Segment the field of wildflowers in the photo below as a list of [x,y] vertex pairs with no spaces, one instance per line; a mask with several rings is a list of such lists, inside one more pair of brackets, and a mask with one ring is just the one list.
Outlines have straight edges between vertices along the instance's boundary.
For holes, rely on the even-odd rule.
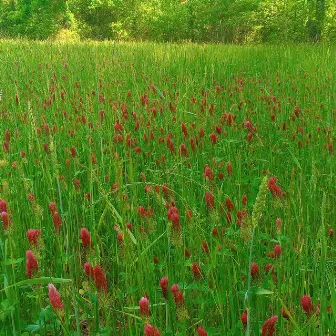
[[60,44],[0,41],[1,139],[0,172],[0,335],[143,335],[147,336],[204,335],[336,335],[336,254],[335,242],[336,195],[335,164],[336,141],[336,73],[335,48],[326,46],[294,46],[290,47],[103,43]]

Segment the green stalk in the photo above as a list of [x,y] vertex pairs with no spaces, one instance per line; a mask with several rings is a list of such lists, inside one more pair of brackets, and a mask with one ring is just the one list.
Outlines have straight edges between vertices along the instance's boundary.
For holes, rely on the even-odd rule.
[[251,271],[253,251],[253,245],[255,233],[255,230],[258,225],[260,219],[261,219],[264,209],[266,201],[267,191],[267,186],[268,178],[269,177],[265,176],[262,181],[261,185],[260,185],[258,194],[256,198],[256,201],[253,208],[252,219],[252,230],[250,246],[249,259],[249,270],[248,279],[247,302],[247,308],[248,314],[246,332],[246,336],[251,335],[251,322],[252,318],[251,301],[251,294],[252,280]]

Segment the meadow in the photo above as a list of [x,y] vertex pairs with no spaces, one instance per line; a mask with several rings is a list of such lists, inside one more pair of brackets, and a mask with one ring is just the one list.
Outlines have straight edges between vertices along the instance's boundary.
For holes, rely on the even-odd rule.
[[336,335],[336,254],[335,241],[336,196],[335,163],[336,141],[336,74],[335,47],[326,45],[259,46],[129,43],[76,43],[22,42],[2,40],[0,44],[1,136],[0,173],[0,335],[143,335],[147,336],[204,335]]

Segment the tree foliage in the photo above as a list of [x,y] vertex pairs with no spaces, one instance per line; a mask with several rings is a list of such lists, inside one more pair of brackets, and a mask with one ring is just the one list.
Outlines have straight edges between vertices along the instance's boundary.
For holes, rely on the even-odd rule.
[[279,41],[288,42],[313,42],[336,39],[336,6],[335,1],[327,0],[279,0],[275,1],[267,0],[0,0],[0,35],[12,37],[21,36],[36,39],[45,39],[55,36],[59,30],[69,29],[75,31],[81,38],[102,39],[120,39],[168,41],[224,42],[228,43],[267,42]]
[[62,26],[66,24],[66,0],[15,0],[3,0],[0,9],[0,30],[2,34],[12,37],[20,36],[24,36],[36,39],[45,39],[52,35]]

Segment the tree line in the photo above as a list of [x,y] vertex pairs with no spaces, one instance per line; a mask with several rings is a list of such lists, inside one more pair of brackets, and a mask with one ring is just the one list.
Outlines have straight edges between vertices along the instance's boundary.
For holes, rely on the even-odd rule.
[[108,39],[119,40],[180,41],[237,43],[292,42],[303,42],[336,41],[336,0],[0,0],[0,37],[22,37],[34,39],[65,38],[73,38],[103,40]]

